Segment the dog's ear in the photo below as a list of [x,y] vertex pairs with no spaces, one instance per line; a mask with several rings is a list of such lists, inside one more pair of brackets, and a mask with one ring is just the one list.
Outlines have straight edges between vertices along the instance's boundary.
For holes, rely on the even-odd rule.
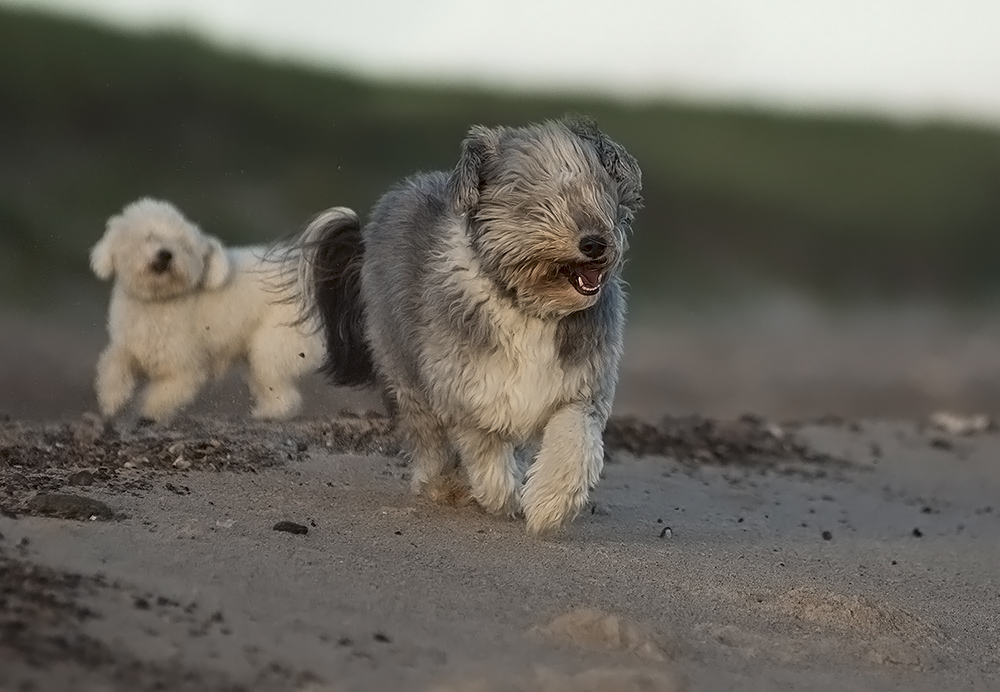
[[630,217],[642,207],[643,201],[641,194],[642,187],[641,172],[637,160],[620,145],[612,140],[599,129],[594,121],[582,118],[574,118],[566,121],[566,126],[576,135],[593,146],[603,167],[608,171],[618,188],[619,202],[628,212]]
[[207,236],[209,248],[206,258],[204,285],[208,290],[214,290],[222,287],[229,279],[231,272],[231,265],[227,254],[221,242],[212,236]]
[[448,194],[455,209],[461,214],[469,213],[477,207],[482,186],[485,165],[498,152],[499,132],[482,126],[473,126],[463,142],[460,160],[451,175],[448,185]]
[[90,253],[90,266],[95,275],[100,279],[105,281],[111,279],[114,273],[114,266],[112,250],[111,233],[109,229],[99,242],[94,245]]

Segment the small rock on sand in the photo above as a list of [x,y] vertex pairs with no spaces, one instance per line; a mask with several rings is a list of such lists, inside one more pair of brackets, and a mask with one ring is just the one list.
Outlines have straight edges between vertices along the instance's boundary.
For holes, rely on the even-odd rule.
[[296,534],[308,534],[308,527],[304,526],[304,525],[289,521],[282,521],[277,523],[273,527],[273,531],[286,532]]
[[92,485],[94,481],[94,474],[88,470],[81,470],[70,475],[67,482],[71,485],[84,486]]

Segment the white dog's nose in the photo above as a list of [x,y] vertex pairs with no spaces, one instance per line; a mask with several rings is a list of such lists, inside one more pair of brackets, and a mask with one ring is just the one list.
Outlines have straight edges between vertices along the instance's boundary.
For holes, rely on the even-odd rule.
[[150,266],[154,272],[161,273],[168,269],[173,256],[171,251],[162,249],[157,252],[153,261]]

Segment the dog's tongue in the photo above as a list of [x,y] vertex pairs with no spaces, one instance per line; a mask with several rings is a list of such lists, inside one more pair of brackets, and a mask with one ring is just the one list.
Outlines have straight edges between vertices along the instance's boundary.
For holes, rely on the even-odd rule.
[[583,287],[589,290],[593,290],[599,288],[601,283],[602,272],[597,269],[582,269],[579,273]]

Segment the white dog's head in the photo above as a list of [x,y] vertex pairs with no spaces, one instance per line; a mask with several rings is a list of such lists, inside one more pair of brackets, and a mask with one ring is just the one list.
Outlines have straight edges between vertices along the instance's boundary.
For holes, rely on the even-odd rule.
[[128,294],[137,299],[151,301],[166,300],[203,289],[218,289],[226,283],[230,274],[229,260],[220,241],[203,233],[170,203],[148,198],[143,198],[126,206],[121,213],[108,219],[105,235],[92,249],[90,257],[91,268],[100,279],[107,280],[115,275]]

